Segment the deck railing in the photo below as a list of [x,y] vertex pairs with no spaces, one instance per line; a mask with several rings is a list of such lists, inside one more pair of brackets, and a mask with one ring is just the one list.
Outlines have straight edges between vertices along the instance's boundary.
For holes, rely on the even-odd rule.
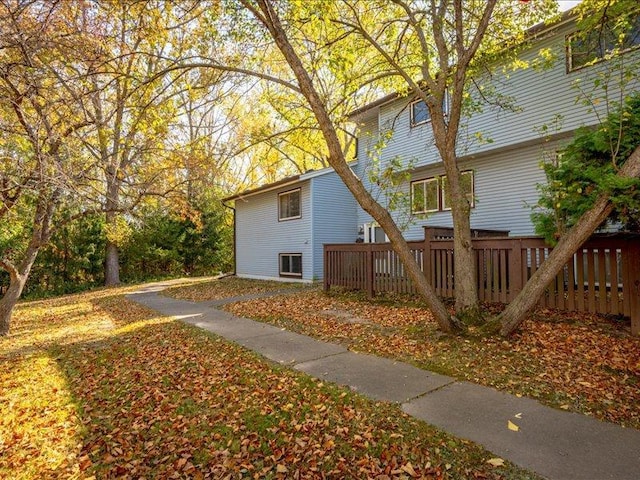
[[[640,237],[627,235],[596,235],[586,242],[546,288],[539,304],[544,307],[626,316],[631,318],[633,334],[640,334]],[[477,270],[477,286],[480,301],[506,303],[512,300],[549,255],[551,248],[540,237],[485,237],[490,231],[476,231],[472,240]],[[325,290],[338,286],[361,290],[372,296],[379,292],[415,293],[414,286],[399,258],[388,243],[328,244],[324,246]],[[438,295],[450,298],[455,296],[453,241],[446,229],[426,229],[424,241],[408,242],[412,253]]]

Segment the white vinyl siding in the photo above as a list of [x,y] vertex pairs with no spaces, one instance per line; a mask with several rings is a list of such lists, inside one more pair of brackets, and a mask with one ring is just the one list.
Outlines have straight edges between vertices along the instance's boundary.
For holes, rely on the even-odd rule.
[[[552,35],[539,41],[519,55],[523,61],[532,64],[538,61],[539,50],[548,49],[554,59],[548,68],[521,68],[516,70],[499,67],[490,76],[475,78],[477,85],[490,84],[503,99],[508,99],[513,108],[505,108],[484,104],[480,112],[475,111],[470,118],[463,116],[457,145],[457,155],[463,157],[507,150],[517,145],[530,145],[541,141],[541,132],[546,126],[546,134],[562,136],[571,134],[578,127],[598,124],[600,116],[606,115],[605,89],[594,89],[594,81],[615,62],[602,62],[567,74],[566,64],[565,37],[573,31],[570,26],[564,26]],[[413,168],[440,163],[441,159],[435,146],[431,121],[411,127],[411,98],[401,98],[379,107],[379,132],[392,134],[379,155],[382,169],[392,159],[400,158],[405,166]],[[640,49],[627,53],[624,59],[627,66],[640,60]],[[607,90],[610,100],[619,99],[620,91],[619,85],[612,83]],[[625,81],[626,94],[638,89],[638,79]],[[585,105],[581,90],[597,96],[593,105]],[[469,93],[475,98],[480,98],[478,92],[472,88]],[[613,83],[621,77],[615,74],[610,76]]]

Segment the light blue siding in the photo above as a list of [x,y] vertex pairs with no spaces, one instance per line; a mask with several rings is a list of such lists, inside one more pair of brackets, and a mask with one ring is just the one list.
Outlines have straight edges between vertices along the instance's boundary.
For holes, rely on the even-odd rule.
[[[534,145],[524,148],[519,148],[461,163],[461,169],[472,169],[474,173],[475,206],[471,211],[471,228],[509,230],[511,235],[533,235],[534,229],[530,218],[532,206],[537,203],[538,193],[536,185],[545,183],[544,171],[540,167],[540,162],[550,157],[560,146],[562,142],[553,142],[543,145]],[[430,214],[425,218],[414,218],[404,234],[407,239],[420,240],[424,238],[423,225],[452,227],[452,218],[450,210]],[[442,166],[428,167],[413,175],[414,180],[442,175],[444,171]]]
[[[311,222],[311,189],[309,180],[297,184],[235,200],[236,216],[236,272],[238,276],[279,279],[279,253],[301,253],[303,265],[303,280],[313,280],[313,264]],[[301,187],[301,218],[278,222],[278,193]]]
[[[574,28],[569,25],[562,28],[553,35],[541,40],[520,55],[521,60],[532,62],[543,48],[553,52],[555,60],[550,68],[525,68],[514,71],[498,68],[491,77],[476,79],[479,84],[490,84],[502,95],[511,99],[515,110],[493,107],[485,104],[483,111],[462,119],[458,143],[458,155],[462,157],[506,149],[517,145],[540,141],[540,128],[546,125],[550,127],[549,134],[566,134],[581,126],[597,124],[602,115],[607,112],[603,88],[595,90],[596,104],[586,106],[583,101],[585,92],[592,93],[595,77],[613,66],[613,62],[604,62],[572,72],[566,73],[565,52],[565,37]],[[379,107],[379,131],[383,133],[391,131],[392,135],[382,152],[381,158],[383,163],[399,157],[407,167],[433,164],[440,161],[440,156],[435,146],[430,122],[411,128],[408,104],[410,99],[402,98]],[[613,74],[608,90],[609,101],[619,100],[620,86]],[[627,65],[640,60],[640,50],[627,53],[623,57]],[[360,143],[367,143],[368,131],[375,132],[366,123],[367,129],[361,130]],[[626,94],[638,89],[638,84],[627,81],[624,88]],[[477,137],[478,133],[491,142],[480,142]],[[559,114],[561,122],[555,122]]]
[[332,172],[312,179],[312,204],[313,238],[313,266],[315,279],[322,279],[324,275],[323,243],[354,243],[357,237],[356,201],[336,173]]
[[[510,230],[511,235],[528,235],[534,232],[530,218],[531,208],[538,200],[537,184],[545,182],[544,172],[539,166],[544,150],[552,153],[572,138],[573,133],[579,126],[596,125],[605,114],[606,102],[601,88],[595,94],[600,96],[595,105],[586,106],[580,99],[580,91],[593,93],[594,79],[608,69],[614,68],[614,62],[604,62],[572,72],[566,73],[565,52],[565,38],[575,27],[568,23],[522,52],[520,58],[531,63],[543,48],[553,52],[554,62],[550,68],[527,68],[514,71],[497,69],[491,77],[476,80],[480,84],[491,84],[500,94],[512,99],[515,110],[486,106],[482,111],[462,120],[458,144],[460,169],[474,169],[476,205],[471,214],[471,227]],[[400,159],[405,167],[414,172],[413,179],[426,178],[443,174],[442,162],[435,146],[430,123],[410,127],[409,97],[392,101],[361,114],[359,136],[359,166],[363,180],[375,197],[375,188],[368,183],[364,172],[372,162],[367,154],[380,136],[391,131],[391,136],[379,154],[381,168],[385,167],[394,158]],[[452,226],[450,211],[431,213],[428,218],[413,219],[408,225],[405,219],[407,211],[393,213],[397,222],[404,229],[405,238],[412,240],[423,239],[423,225]],[[608,87],[608,100],[613,101],[620,95],[620,86],[614,80]],[[627,65],[640,61],[640,51],[636,50],[622,56]],[[357,219],[358,225],[371,221],[371,217],[358,207]],[[640,87],[637,82],[624,84],[624,93],[629,94]],[[491,142],[481,142],[476,138],[478,133]],[[541,128],[547,125],[546,138],[542,137]],[[408,182],[403,188],[408,195],[409,187]],[[377,129],[373,124],[377,120]]]

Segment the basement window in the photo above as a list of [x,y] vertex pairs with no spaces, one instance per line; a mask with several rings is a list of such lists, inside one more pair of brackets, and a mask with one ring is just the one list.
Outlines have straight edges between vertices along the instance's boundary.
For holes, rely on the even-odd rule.
[[279,266],[280,264],[279,272],[280,276],[287,277],[302,277],[302,253],[280,253],[279,256]]

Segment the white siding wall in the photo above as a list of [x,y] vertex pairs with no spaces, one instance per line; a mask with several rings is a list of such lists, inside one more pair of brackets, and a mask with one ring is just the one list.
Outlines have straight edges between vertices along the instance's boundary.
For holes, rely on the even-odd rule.
[[[311,195],[310,182],[306,181],[294,186],[286,187],[236,200],[236,272],[239,276],[279,278],[279,253],[302,253],[303,269],[303,280],[313,279],[313,264],[311,226]],[[301,218],[287,221],[278,221],[278,193],[290,190],[301,186]]]
[[336,173],[332,172],[312,179],[313,254],[314,279],[322,279],[324,274],[323,243],[352,243],[357,239],[356,201]]

